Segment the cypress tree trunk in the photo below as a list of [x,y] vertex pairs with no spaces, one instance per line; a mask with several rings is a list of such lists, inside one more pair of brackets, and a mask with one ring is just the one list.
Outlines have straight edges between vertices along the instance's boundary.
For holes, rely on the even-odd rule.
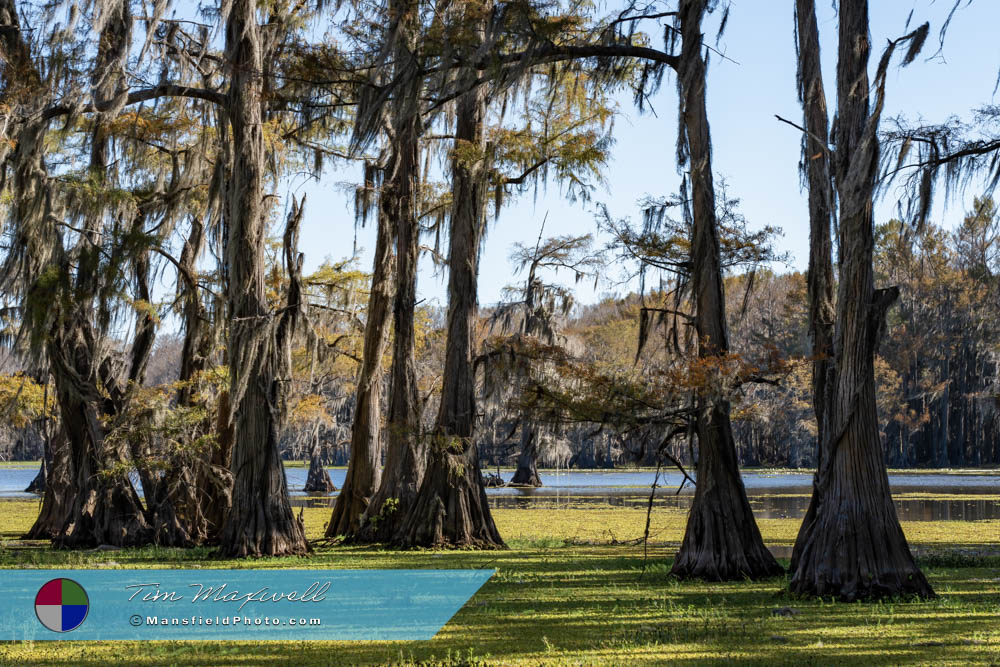
[[323,463],[321,442],[319,436],[319,421],[315,425],[312,440],[312,445],[310,449],[310,463],[307,478],[304,489],[306,493],[323,494],[329,494],[336,489]]
[[220,540],[232,503],[232,495],[234,484],[234,476],[232,472],[232,461],[235,442],[235,429],[232,417],[232,408],[229,391],[224,391],[220,396],[214,431],[216,435],[216,445],[207,459],[209,464],[199,473],[197,488],[200,492],[200,499],[199,511],[205,516],[207,540],[215,542]]
[[47,460],[48,456],[48,446],[45,444],[45,450],[43,454],[43,458],[40,464],[39,469],[36,475],[23,492],[38,495],[44,495],[46,486],[46,471],[49,464]]
[[[20,231],[15,243],[24,250],[21,271],[29,285],[25,299],[27,320],[39,328],[31,333],[42,340],[51,356],[53,349],[61,359],[60,344],[50,338],[68,325],[63,309],[66,299],[60,298],[60,291],[69,289],[69,276],[61,241],[47,218],[51,214],[52,198],[43,156],[44,152],[45,126],[43,122],[26,122],[18,133],[13,158],[13,191],[16,195],[12,214],[18,222]],[[61,428],[51,446],[53,462],[40,514],[26,536],[32,539],[43,539],[57,536],[66,524],[77,495],[74,453],[85,447],[84,443],[71,441],[66,429],[66,406],[61,399],[63,394],[72,395],[72,386],[65,370],[57,373],[50,356],[50,370],[61,416]],[[91,355],[86,348],[81,351],[80,363],[86,366],[87,374],[77,382],[85,390],[91,383],[89,369]],[[3,13],[15,26],[17,15],[13,7],[0,4]],[[58,276],[57,280],[43,282],[41,278],[46,274]],[[14,46],[20,45],[27,54],[27,48],[18,41]]]
[[[285,475],[278,449],[283,402],[282,339],[286,315],[294,315],[301,304],[291,302],[276,326],[265,295],[264,267],[265,213],[263,202],[262,68],[264,54],[253,0],[234,0],[226,25],[227,56],[232,68],[228,98],[228,112],[233,138],[233,168],[227,193],[230,225],[227,252],[229,279],[228,297],[230,322],[229,346],[235,441],[232,464],[235,477],[231,508],[221,537],[221,553],[227,557],[272,556],[304,553],[308,550],[301,522],[295,519],[289,500]],[[299,260],[291,256],[287,268],[292,275]],[[286,257],[290,252],[289,237],[286,233]]]
[[[171,503],[181,518],[192,541],[196,543],[217,542],[230,507],[233,480],[231,471],[232,431],[228,393],[223,391],[218,400],[218,414],[207,417],[201,427],[204,434],[216,433],[213,445],[188,457],[183,452],[175,458],[164,482]],[[192,218],[190,231],[181,253],[178,281],[178,298],[182,303],[184,338],[182,344],[179,380],[182,384],[178,391],[177,401],[180,406],[192,406],[198,375],[208,367],[214,346],[213,336],[206,326],[209,316],[199,294],[195,278],[198,260],[204,244],[204,226],[200,220]]]
[[457,110],[456,149],[452,159],[453,187],[453,206],[450,219],[449,278],[449,301],[443,386],[435,432],[430,447],[428,466],[415,501],[395,539],[402,546],[504,547],[491,515],[479,465],[478,448],[473,438],[475,417],[475,378],[473,362],[473,329],[477,312],[478,257],[484,226],[486,186],[486,164],[484,132],[485,102],[482,89],[478,88],[460,97]]
[[[750,507],[740,475],[730,420],[729,398],[702,394],[697,400],[696,432],[698,440],[697,485],[683,540],[671,572],[680,577],[713,580],[733,580],[774,576],[784,572],[764,545]],[[692,236],[692,284],[695,306],[695,326],[699,341],[699,358],[706,359],[728,352],[728,346],[711,162],[711,143],[705,102],[706,64],[701,54],[702,44],[701,21],[706,9],[706,0],[683,0],[679,6],[682,46],[678,69],[681,109],[681,140],[690,168],[693,225]]]
[[52,539],[62,529],[68,515],[70,503],[75,496],[75,482],[68,439],[61,428],[52,438],[46,437],[46,447],[50,454],[51,460],[48,471],[41,509],[38,516],[24,539]]
[[399,19],[393,37],[395,44],[393,55],[396,78],[406,81],[392,107],[392,119],[395,138],[381,208],[385,220],[395,225],[397,255],[396,292],[393,307],[394,336],[385,466],[378,489],[361,521],[363,528],[357,539],[367,542],[387,542],[393,539],[412,505],[422,480],[426,463],[426,452],[420,433],[421,409],[416,382],[414,316],[420,227],[418,217],[419,141],[423,131],[420,113],[421,82],[417,73],[418,64],[414,57],[415,41],[413,32],[416,6],[404,1],[391,4]]
[[[828,419],[827,408],[831,401],[833,388],[832,360],[833,356],[834,305],[831,227],[834,213],[833,181],[830,171],[828,113],[821,68],[819,39],[814,0],[796,0],[795,10],[798,65],[798,91],[807,132],[803,137],[802,167],[808,183],[808,202],[810,226],[810,251],[807,285],[809,308],[809,330],[813,356],[812,373],[813,407],[817,422],[817,470],[825,465],[826,453],[824,445]],[[817,497],[814,491],[809,504],[803,526],[810,522],[815,513]],[[797,541],[791,559],[791,570],[795,569],[800,555]]]
[[[107,442],[100,412],[112,414],[121,406],[125,396],[106,359],[97,358],[108,319],[107,307],[98,283],[102,262],[99,249],[86,245],[80,249],[74,284],[65,291],[75,296],[75,303],[63,304],[49,337],[48,350],[65,432],[70,444],[72,468],[76,476],[75,495],[63,527],[53,541],[58,548],[77,548],[108,544],[119,546],[136,546],[150,542],[154,534],[138,495],[127,475],[128,453],[116,444]],[[121,0],[105,9],[107,16],[99,38],[94,68],[91,77],[96,102],[103,103],[111,100],[124,84],[124,63],[130,45],[132,20],[129,4]],[[110,143],[104,118],[96,118],[91,135],[90,173],[98,183],[105,184],[110,166]],[[140,319],[135,355],[140,365],[152,342],[152,336]],[[99,210],[86,216],[84,233],[93,238],[102,236],[103,212]],[[58,260],[70,276],[69,257],[59,251]],[[90,323],[96,305],[98,330]],[[110,396],[105,399],[98,387],[99,381]]]
[[835,173],[840,205],[840,265],[834,346],[834,382],[823,445],[825,459],[817,472],[815,484],[816,509],[801,530],[795,547],[799,555],[790,586],[794,593],[833,597],[848,601],[899,595],[933,596],[933,592],[912,558],[892,501],[879,433],[875,394],[874,361],[886,311],[898,295],[898,289],[875,290],[873,272],[873,218],[872,201],[878,162],[878,115],[881,110],[881,98],[873,115],[869,106],[868,62],[870,50],[867,0],[842,0],[839,9],[838,102]]
[[[47,487],[46,484],[48,473],[52,466],[52,455],[49,438],[46,433],[43,437],[43,453],[38,472],[24,492],[44,496]],[[43,405],[47,405],[47,385],[46,387]]]
[[381,455],[381,403],[383,388],[383,376],[382,363],[388,343],[389,307],[393,296],[394,257],[392,248],[393,234],[390,219],[379,212],[371,290],[366,315],[362,364],[359,372],[348,470],[325,533],[329,539],[339,536],[354,537],[359,529],[360,521],[379,482],[379,462]]
[[49,344],[49,355],[66,437],[69,443],[70,465],[75,475],[74,494],[63,525],[52,541],[59,548],[82,548],[108,544],[121,547],[138,546],[151,542],[152,532],[139,497],[127,475],[126,457],[124,452],[106,442],[104,429],[97,411],[103,400],[95,384],[96,370],[92,363],[93,336],[85,320],[78,318],[68,332],[54,332]]
[[[203,248],[204,240],[204,228],[202,222],[194,216],[191,221],[191,229],[181,252],[178,282],[178,297],[182,304],[184,337],[182,344],[179,381],[183,383],[191,381],[207,367],[212,350],[211,336],[204,325],[208,320],[208,315],[198,293],[198,285],[194,279],[197,269],[197,262]],[[185,406],[190,405],[193,393],[193,387],[183,385],[178,392],[178,403]]]
[[537,454],[536,435],[534,429],[522,420],[521,448],[515,473],[509,484],[511,486],[541,487],[542,483],[538,474],[536,464]]
[[[201,535],[192,535],[189,524],[181,515],[170,491],[172,478],[177,474],[177,470],[168,470],[165,474],[148,464],[152,453],[149,442],[141,438],[129,438],[129,449],[142,485],[147,517],[152,529],[152,542],[157,545],[187,547],[201,541]],[[137,314],[127,379],[124,383],[111,376],[111,367],[107,359],[102,366],[104,378],[102,382],[112,399],[114,415],[124,409],[130,399],[133,389],[144,384],[146,369],[155,339],[155,321],[150,313]],[[136,298],[147,303],[151,302],[149,283],[149,251],[142,251],[133,259],[133,270],[136,286]],[[144,216],[140,213],[132,225],[140,233],[144,225]]]

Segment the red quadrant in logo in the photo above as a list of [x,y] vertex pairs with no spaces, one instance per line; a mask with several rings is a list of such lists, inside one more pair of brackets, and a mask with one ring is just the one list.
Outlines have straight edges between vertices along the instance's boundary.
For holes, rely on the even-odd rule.
[[62,579],[54,579],[43,586],[36,595],[35,605],[62,605]]

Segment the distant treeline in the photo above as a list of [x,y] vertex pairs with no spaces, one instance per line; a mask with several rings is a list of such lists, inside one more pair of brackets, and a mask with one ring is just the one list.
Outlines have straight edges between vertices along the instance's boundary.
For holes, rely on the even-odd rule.
[[[875,261],[879,284],[900,286],[900,298],[888,315],[887,329],[876,360],[877,397],[886,464],[895,467],[991,466],[1000,464],[1000,385],[997,358],[1000,347],[1000,325],[994,305],[1000,302],[1000,218],[992,199],[982,199],[953,232],[930,223],[918,230],[894,221],[877,226]],[[814,467],[816,423],[811,403],[806,276],[801,272],[779,273],[761,269],[725,280],[732,350],[750,362],[779,358],[785,368],[775,383],[747,383],[735,394],[732,415],[740,463],[746,466]],[[283,458],[308,458],[317,439],[322,462],[342,466],[349,460],[356,366],[347,355],[334,355],[308,365],[308,340],[296,346],[296,380],[291,417],[280,442]],[[643,375],[669,355],[666,324],[654,324],[640,355],[636,356],[642,308],[662,296],[656,293],[605,299],[554,319],[559,345],[580,362],[620,377]],[[656,445],[648,430],[635,431],[597,423],[553,424],[536,417],[534,446],[539,466],[598,468],[656,464]],[[0,432],[0,453],[5,459],[36,460],[43,456],[43,428],[56,432],[53,413],[41,409],[47,393],[39,379],[13,373],[0,379],[0,399],[8,416]],[[529,419],[516,392],[488,393],[482,381],[480,452],[485,466],[515,466],[522,451],[523,419]],[[443,363],[445,317],[440,308],[418,308],[417,369],[428,415],[434,415]],[[167,387],[176,380],[182,345],[181,337],[162,336],[150,359],[146,382],[149,387]],[[496,344],[501,306],[484,310],[476,330],[480,346]],[[689,465],[696,447],[679,437],[669,447],[678,460]],[[332,267],[324,267],[314,280],[331,280]],[[349,280],[364,281],[358,272],[349,272]],[[502,330],[518,330],[521,323],[515,321]]]

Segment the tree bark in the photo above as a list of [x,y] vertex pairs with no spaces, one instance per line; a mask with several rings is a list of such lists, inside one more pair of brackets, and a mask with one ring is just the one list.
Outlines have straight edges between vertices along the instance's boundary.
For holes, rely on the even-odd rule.
[[197,217],[192,217],[191,228],[182,250],[179,263],[181,267],[178,277],[178,299],[183,303],[182,310],[184,336],[182,344],[179,380],[182,384],[178,392],[178,404],[190,406],[194,388],[188,384],[207,367],[212,350],[212,338],[204,325],[208,320],[208,315],[198,292],[198,285],[191,279],[196,275],[198,258],[201,254],[204,243],[204,226]]
[[379,214],[371,288],[366,315],[362,363],[359,372],[348,470],[325,533],[328,538],[357,536],[361,521],[379,482],[379,466],[382,448],[381,409],[383,386],[383,360],[388,344],[389,308],[394,292],[394,269],[395,259],[392,247],[394,236],[391,219],[381,209]]
[[541,487],[542,483],[539,477],[536,465],[537,455],[536,433],[532,427],[522,421],[521,444],[521,450],[519,454],[515,473],[508,485],[513,486]]
[[88,324],[80,314],[68,331],[54,331],[49,343],[49,356],[65,433],[69,441],[71,465],[75,475],[75,493],[64,524],[52,541],[58,548],[84,548],[107,544],[124,547],[139,546],[151,542],[152,532],[139,497],[127,475],[126,454],[105,440],[105,431],[98,412],[102,399],[95,382],[97,372],[93,364],[94,340]]
[[323,464],[322,455],[322,447],[319,435],[319,422],[317,421],[314,429],[310,451],[310,463],[307,478],[304,489],[305,493],[326,495],[336,490],[328,472]]
[[211,451],[207,468],[200,474],[198,488],[202,494],[201,499],[201,510],[205,516],[207,537],[209,541],[220,541],[231,506],[234,483],[232,463],[235,440],[235,428],[232,416],[232,405],[229,392],[224,390],[220,396],[214,431],[216,436],[216,445]]
[[393,304],[394,335],[385,466],[378,489],[361,520],[362,529],[357,537],[363,542],[390,542],[400,529],[417,495],[426,468],[426,449],[420,433],[422,411],[418,393],[415,364],[415,322],[414,318],[420,226],[418,217],[419,143],[423,130],[420,114],[421,80],[417,74],[418,64],[414,55],[416,47],[414,29],[417,6],[405,0],[391,3],[392,10],[399,18],[393,36],[395,43],[393,51],[394,77],[407,81],[391,109],[394,137],[387,182],[380,205],[381,213],[387,223],[394,224],[396,244],[396,292]]
[[[285,316],[294,313],[299,304],[289,304],[276,325],[267,301],[264,276],[266,224],[263,196],[264,143],[262,130],[263,52],[261,32],[252,0],[233,0],[226,26],[227,57],[232,68],[227,105],[233,140],[233,168],[227,193],[229,212],[229,236],[227,245],[230,366],[235,434],[232,466],[235,475],[231,508],[222,533],[220,552],[227,557],[273,556],[305,553],[308,549],[302,523],[294,517],[288,495],[286,480],[278,449],[283,396],[281,369],[284,352],[281,348]],[[291,274],[298,259],[293,258],[288,268]],[[286,235],[286,256],[289,251]]]
[[914,562],[898,520],[890,492],[879,433],[875,394],[874,359],[887,310],[898,295],[898,289],[875,290],[873,271],[873,195],[878,165],[878,124],[881,100],[872,114],[869,104],[868,62],[870,50],[867,0],[842,0],[839,9],[839,50],[837,72],[838,105],[834,170],[840,205],[840,264],[834,347],[834,389],[827,410],[827,428],[821,448],[826,455],[814,481],[815,511],[800,531],[795,550],[799,555],[790,586],[794,593],[836,598],[847,601],[905,595],[930,597],[935,594]]
[[[671,571],[678,577],[714,580],[732,580],[764,578],[781,574],[783,570],[764,545],[749,504],[740,474],[730,420],[729,400],[726,396],[702,393],[697,400],[696,430],[698,441],[697,485],[683,541]],[[706,65],[701,53],[702,45],[701,20],[706,10],[706,0],[683,0],[678,8],[682,38],[682,50],[678,65],[678,81],[681,105],[681,156],[686,156],[690,171],[692,218],[692,281],[699,358],[708,359],[728,352],[728,345],[711,161],[711,144],[705,99]]]
[[[98,281],[101,259],[98,248],[82,244],[73,287],[77,302],[64,305],[53,326],[48,342],[52,373],[63,420],[64,431],[70,442],[72,468],[76,476],[75,494],[64,525],[52,542],[59,548],[77,548],[109,544],[117,546],[136,546],[149,543],[155,536],[142,504],[127,474],[129,455],[117,445],[107,442],[100,411],[115,414],[128,395],[112,372],[108,359],[98,357],[109,319],[108,306]],[[120,1],[104,9],[108,14],[100,34],[91,78],[96,103],[107,102],[116,96],[124,84],[124,63],[131,41],[132,16],[128,2]],[[96,118],[91,134],[90,173],[98,183],[105,183],[110,166],[110,143],[105,118]],[[102,235],[103,210],[87,215],[84,222],[85,232],[91,239]],[[137,339],[137,360],[141,362],[144,350],[151,342],[151,334],[148,340]],[[68,275],[70,259],[61,252],[57,254]],[[98,382],[107,390],[108,397],[102,396]],[[97,313],[96,329],[91,320],[94,309]]]
[[[802,169],[808,184],[808,205],[810,225],[810,250],[807,286],[809,309],[809,334],[812,346],[812,373],[813,407],[817,422],[817,469],[824,467],[827,453],[824,448],[827,425],[827,407],[832,400],[833,380],[834,288],[831,229],[834,218],[834,195],[830,165],[828,112],[821,67],[819,37],[814,0],[796,0],[795,11],[798,65],[798,92],[807,132],[802,137]],[[803,525],[811,521],[816,509],[817,497],[813,492]],[[800,554],[795,547],[791,560],[791,570],[796,567]]]
[[485,98],[481,87],[463,95],[457,104],[456,149],[452,158],[453,202],[450,220],[449,275],[449,300],[443,385],[437,422],[430,448],[428,466],[415,501],[395,539],[402,546],[441,546],[491,548],[505,546],[492,518],[480,470],[478,448],[473,437],[476,416],[473,356],[473,329],[477,314],[478,258],[484,228],[487,163],[484,128]]
[[68,439],[61,428],[52,438],[46,436],[46,449],[50,452],[51,460],[48,471],[41,509],[34,523],[25,536],[25,539],[51,539],[59,533],[66,521],[72,500],[75,496],[75,478],[73,472],[71,455]]

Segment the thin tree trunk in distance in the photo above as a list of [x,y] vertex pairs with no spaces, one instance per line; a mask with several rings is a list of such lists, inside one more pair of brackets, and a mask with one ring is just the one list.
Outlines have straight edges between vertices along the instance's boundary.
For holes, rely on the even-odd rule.
[[314,428],[310,450],[310,462],[304,492],[314,494],[329,494],[336,489],[323,463],[322,456],[322,447],[319,432],[320,425],[318,420]]
[[839,6],[839,49],[837,71],[838,103],[835,170],[840,206],[839,283],[834,344],[835,386],[828,412],[824,462],[817,472],[815,484],[816,510],[799,533],[796,549],[799,555],[790,585],[793,593],[832,597],[847,601],[905,595],[932,597],[934,593],[912,558],[892,501],[879,433],[875,392],[874,359],[887,310],[898,295],[898,289],[875,290],[873,272],[873,196],[878,160],[878,126],[881,98],[873,115],[870,109],[868,67],[870,48],[867,0],[842,0]]
[[42,436],[43,450],[38,473],[25,490],[28,493],[44,496],[46,489],[46,480],[50,473],[52,466],[52,454],[49,430],[49,419],[47,414],[49,382],[49,371],[46,369],[35,373],[33,379],[37,382],[42,382],[44,387],[43,392],[43,401]]
[[[523,413],[521,417],[521,449],[519,453],[515,473],[509,484],[513,486],[522,486],[539,487],[543,485],[537,472],[538,439],[538,426],[529,414]],[[530,336],[540,336],[542,327],[537,310],[539,306],[537,302],[540,282],[536,277],[538,258],[536,257],[531,263],[527,277],[525,298],[526,312],[524,327],[524,334]]]
[[534,428],[522,422],[521,441],[521,450],[518,457],[516,471],[508,485],[513,486],[541,487],[542,483],[539,477],[536,464],[537,454],[536,434]]
[[43,457],[40,463],[39,469],[36,475],[25,489],[24,492],[36,495],[44,495],[46,486],[46,471],[49,465],[47,459],[49,455],[48,450],[48,444],[44,445]]
[[[43,453],[38,472],[24,492],[44,496],[46,489],[46,481],[52,466],[52,454],[50,444],[50,440],[46,432],[43,436]],[[43,399],[43,405],[47,405],[47,385],[45,391],[45,399]]]
[[[698,441],[697,485],[682,544],[673,564],[672,573],[680,577],[713,580],[735,580],[780,575],[784,571],[764,545],[748,501],[740,474],[730,419],[730,405],[727,397],[702,395],[697,400],[696,430]],[[692,278],[699,357],[705,359],[727,353],[728,347],[711,160],[711,142],[705,101],[706,65],[701,53],[702,45],[701,21],[706,9],[706,0],[682,0],[679,6],[682,46],[678,69],[681,104],[681,141],[686,141],[691,187],[693,225],[692,236]]]

